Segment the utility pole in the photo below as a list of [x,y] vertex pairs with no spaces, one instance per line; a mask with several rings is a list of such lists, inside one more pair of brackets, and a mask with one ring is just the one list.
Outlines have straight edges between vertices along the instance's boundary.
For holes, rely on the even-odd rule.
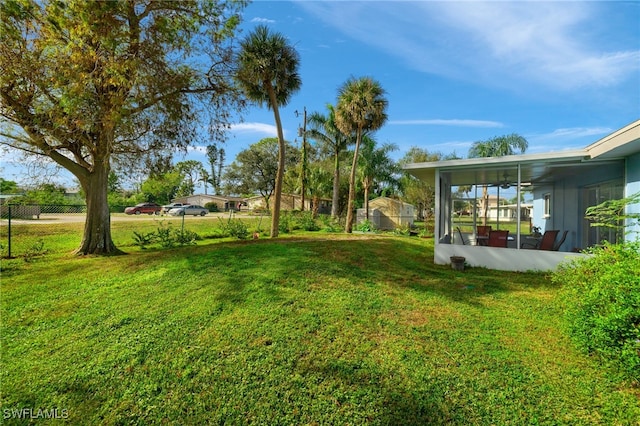
[[[302,147],[301,170],[301,211],[305,211],[305,200],[306,180],[307,158],[306,135],[307,114],[306,107],[303,107],[303,127],[298,129],[298,135],[302,137]],[[299,112],[296,109],[295,113],[297,118],[299,116]]]

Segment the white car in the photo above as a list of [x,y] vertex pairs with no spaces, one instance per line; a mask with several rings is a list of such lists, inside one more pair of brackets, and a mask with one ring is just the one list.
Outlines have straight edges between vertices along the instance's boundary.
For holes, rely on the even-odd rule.
[[167,213],[172,209],[185,206],[189,204],[181,203],[170,203],[172,204],[164,205],[162,207],[162,211],[163,213]]
[[209,213],[208,209],[198,205],[185,205],[185,206],[174,208],[169,210],[168,213],[169,215],[178,216],[189,215],[200,216],[204,216]]

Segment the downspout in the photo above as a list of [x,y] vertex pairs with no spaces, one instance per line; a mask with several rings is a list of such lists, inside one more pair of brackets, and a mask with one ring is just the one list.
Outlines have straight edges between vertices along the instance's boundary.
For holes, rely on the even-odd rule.
[[521,240],[521,165],[522,164],[518,163],[517,176],[517,232],[516,245],[516,249],[520,250]]
[[435,237],[435,243],[438,244],[442,237],[441,221],[441,217],[442,213],[440,199],[441,193],[441,189],[440,172],[438,168],[435,171],[435,223],[434,225],[436,234]]
[[473,212],[473,225],[474,233],[477,238],[477,195],[478,189],[477,178],[474,185],[474,191]]

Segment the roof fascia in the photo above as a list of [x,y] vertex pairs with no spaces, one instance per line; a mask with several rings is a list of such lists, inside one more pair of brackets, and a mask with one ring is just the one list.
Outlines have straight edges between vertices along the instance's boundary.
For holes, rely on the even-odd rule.
[[418,169],[430,169],[451,170],[460,168],[490,166],[496,165],[501,166],[505,166],[529,163],[572,161],[581,162],[589,158],[589,156],[585,149],[538,154],[526,154],[496,157],[485,157],[438,161],[434,162],[414,163],[408,164],[403,168],[408,171]]
[[636,120],[628,125],[610,134],[588,146],[585,148],[591,158],[596,158],[624,145],[635,140],[640,139],[640,120]]

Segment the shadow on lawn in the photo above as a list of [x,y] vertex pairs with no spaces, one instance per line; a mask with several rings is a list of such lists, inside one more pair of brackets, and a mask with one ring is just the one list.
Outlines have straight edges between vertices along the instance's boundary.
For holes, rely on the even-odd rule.
[[377,424],[410,425],[443,424],[448,422],[452,419],[441,409],[443,401],[441,390],[437,389],[436,383],[429,384],[425,383],[409,385],[389,378],[389,373],[382,371],[378,365],[371,362],[365,364],[352,360],[331,359],[319,365],[307,366],[303,374],[308,377],[320,377],[322,381],[331,382],[333,391],[331,397],[336,407],[336,411],[347,416],[355,412],[360,414],[371,413],[365,422],[373,422]]
[[353,283],[372,284],[406,288],[420,292],[432,293],[445,296],[456,301],[474,303],[478,296],[553,286],[544,274],[497,271],[480,268],[471,268],[461,272],[454,271],[447,265],[434,265],[433,260],[433,246],[411,238],[359,237],[326,241],[315,237],[232,243],[209,247],[205,250],[198,250],[198,254],[185,256],[191,271],[199,271],[210,277],[215,276],[220,299],[230,302],[238,302],[248,296],[247,289],[252,288],[270,292],[274,301],[280,299],[278,292],[280,287],[315,284],[321,286],[339,279]]

